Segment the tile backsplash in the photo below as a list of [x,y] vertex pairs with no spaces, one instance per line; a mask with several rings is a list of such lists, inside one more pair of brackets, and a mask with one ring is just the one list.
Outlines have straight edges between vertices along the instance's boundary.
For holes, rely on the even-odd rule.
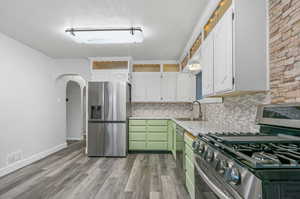
[[180,117],[191,117],[192,113],[191,112],[191,104],[185,103],[141,103],[135,104],[136,103],[132,104],[132,116],[137,117],[137,116],[144,117],[175,117],[173,118]]
[[[232,97],[225,97],[223,104],[202,104],[202,111],[204,119],[205,120],[214,125],[216,125],[216,128],[223,129],[239,131],[245,132],[246,131],[258,131],[258,127],[255,123],[256,113],[258,104],[266,104],[270,103],[271,99],[270,94],[266,93],[257,93],[259,94],[244,95]],[[172,118],[181,117],[191,117],[192,114],[191,109],[191,104],[175,104],[156,103],[140,103],[138,104],[132,104],[132,116],[139,117],[174,117]]]
[[255,123],[256,113],[258,104],[266,104],[270,103],[270,95],[265,93],[258,93],[260,94],[244,95],[232,97],[225,97],[222,104],[202,104],[202,110],[204,114],[205,119],[213,123],[226,129],[233,129],[239,131],[257,131],[258,127]]

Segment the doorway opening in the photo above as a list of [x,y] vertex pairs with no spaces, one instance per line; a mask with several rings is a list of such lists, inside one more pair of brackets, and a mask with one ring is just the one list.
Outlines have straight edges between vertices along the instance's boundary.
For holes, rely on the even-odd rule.
[[77,82],[73,81],[69,81],[67,82],[66,91],[66,138],[68,143],[71,143],[81,141],[82,139],[83,131],[82,133],[83,128],[82,121],[83,121],[82,106],[81,88],[79,84]]

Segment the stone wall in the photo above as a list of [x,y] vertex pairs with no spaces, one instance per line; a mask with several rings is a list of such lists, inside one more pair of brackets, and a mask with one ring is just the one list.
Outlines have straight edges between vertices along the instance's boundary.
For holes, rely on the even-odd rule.
[[300,102],[300,0],[269,0],[270,35],[270,84],[272,100],[272,103],[283,103]]

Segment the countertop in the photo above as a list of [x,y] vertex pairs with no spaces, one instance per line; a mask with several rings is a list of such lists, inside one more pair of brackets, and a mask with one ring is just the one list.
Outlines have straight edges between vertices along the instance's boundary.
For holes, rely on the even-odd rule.
[[176,118],[168,117],[130,117],[130,119],[134,119],[149,120],[156,120],[154,119],[161,120],[171,120],[175,122],[175,123],[183,128],[194,136],[196,137],[200,134],[206,134],[210,132],[216,132],[233,131],[237,131],[233,129],[230,129],[230,127],[219,126],[218,124],[207,121],[187,121],[177,120]]

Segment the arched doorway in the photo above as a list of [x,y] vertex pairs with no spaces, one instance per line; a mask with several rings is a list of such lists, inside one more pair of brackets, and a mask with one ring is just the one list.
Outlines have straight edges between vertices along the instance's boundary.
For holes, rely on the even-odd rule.
[[[85,105],[86,101],[86,80],[79,75],[75,74],[62,74],[57,77],[55,83],[56,88],[57,86],[57,102],[60,103],[61,107],[65,112],[62,124],[65,128],[65,135],[66,141],[71,140],[76,141],[81,140],[84,142],[79,142],[85,146],[85,142],[83,141],[85,137],[87,123],[86,118],[86,109]],[[69,145],[75,142],[67,142]],[[78,97],[79,90],[80,93]]]
[[81,108],[82,106],[81,88],[79,84],[77,82],[73,81],[69,81],[67,82],[66,93],[66,137],[67,141],[77,141],[82,139],[82,125],[83,117]]

